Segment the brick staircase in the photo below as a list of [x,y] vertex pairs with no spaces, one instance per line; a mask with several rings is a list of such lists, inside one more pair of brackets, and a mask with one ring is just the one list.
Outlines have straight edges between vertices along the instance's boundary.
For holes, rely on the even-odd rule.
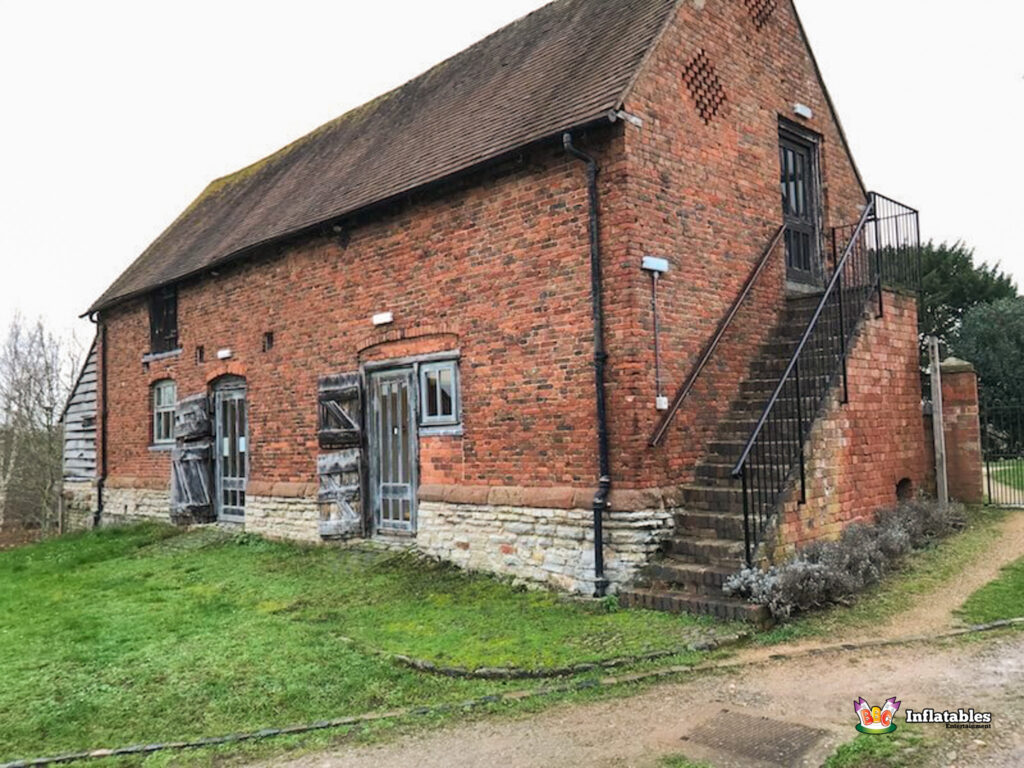
[[[758,353],[726,416],[719,424],[696,471],[696,481],[683,489],[681,508],[676,512],[674,533],[663,545],[662,551],[643,571],[635,584],[619,593],[623,606],[667,611],[709,614],[723,619],[757,621],[763,619],[760,608],[723,594],[722,587],[727,578],[745,566],[743,499],[740,482],[732,478],[731,473],[818,305],[821,296],[813,295],[788,300],[786,309],[772,338]],[[778,405],[791,415],[792,439],[779,441],[780,450],[797,450],[796,406],[795,397]],[[809,429],[817,405],[807,401],[803,406],[804,428]],[[817,351],[805,349],[802,360],[812,358]]]

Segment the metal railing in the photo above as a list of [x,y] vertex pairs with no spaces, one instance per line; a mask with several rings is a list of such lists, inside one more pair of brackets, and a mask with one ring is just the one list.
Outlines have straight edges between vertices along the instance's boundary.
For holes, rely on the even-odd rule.
[[982,408],[980,417],[984,467],[985,496],[987,504],[1005,507],[1024,507],[1024,404],[1001,404]]
[[718,326],[715,333],[706,345],[689,375],[674,397],[669,407],[658,424],[649,441],[651,448],[660,444],[683,403],[692,391],[696,383],[720,345],[723,338],[769,262],[771,256],[780,245],[786,229],[783,225],[776,231],[759,260],[748,276],[739,294]]
[[842,382],[842,402],[849,400],[847,361],[849,348],[869,308],[874,307],[877,317],[884,313],[883,287],[919,291],[920,267],[918,212],[873,192],[858,223],[831,230],[831,272],[824,292],[762,412],[734,468],[732,476],[742,481],[746,561],[750,566],[767,527],[777,514],[780,499],[791,481],[798,479],[801,503],[807,500],[806,443],[808,433],[834,386]]

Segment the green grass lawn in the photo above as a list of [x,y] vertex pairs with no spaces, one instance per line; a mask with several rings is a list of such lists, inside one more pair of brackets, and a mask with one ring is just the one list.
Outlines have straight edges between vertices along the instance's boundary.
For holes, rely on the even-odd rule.
[[907,726],[903,724],[894,733],[887,735],[859,735],[854,739],[840,746],[824,763],[824,768],[915,768],[937,764],[935,760],[941,742],[935,738],[927,739],[924,730],[918,726]]
[[960,617],[972,624],[986,623],[1000,620],[1024,617],[1024,557],[1014,563],[1003,568],[999,578],[983,587],[970,597],[959,612]]
[[665,757],[657,764],[659,768],[714,768],[709,763],[703,762],[695,762],[690,760],[684,756],[669,756]]
[[[548,592],[519,590],[504,581],[465,573],[400,554],[294,546],[207,530],[185,534],[165,526],[145,525],[67,537],[0,554],[0,761],[89,748],[215,735],[428,703],[456,702],[531,684],[463,680],[414,672],[370,651],[375,648],[457,666],[556,666],[681,647],[710,632],[736,630],[686,616],[615,610],[612,604],[572,602]],[[672,663],[699,661],[701,654],[683,654]]]
[[983,555],[989,545],[999,537],[998,525],[1009,512],[997,508],[975,507],[968,510],[968,524],[964,531],[939,542],[933,548],[910,555],[900,571],[887,578],[885,582],[860,596],[852,606],[808,614],[768,632],[757,635],[754,642],[771,644],[809,637],[839,637],[845,630],[876,627],[887,619],[912,607],[914,603],[936,593],[967,566]]

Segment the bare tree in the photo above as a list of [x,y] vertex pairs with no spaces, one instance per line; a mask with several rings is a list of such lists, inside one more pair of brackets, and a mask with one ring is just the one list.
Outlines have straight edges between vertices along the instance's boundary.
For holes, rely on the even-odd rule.
[[0,349],[0,491],[0,529],[5,525],[49,530],[57,519],[62,471],[62,451],[63,437],[60,422],[63,407],[73,382],[80,352],[73,341],[65,341],[46,329],[41,320],[28,326],[20,315],[15,315]]

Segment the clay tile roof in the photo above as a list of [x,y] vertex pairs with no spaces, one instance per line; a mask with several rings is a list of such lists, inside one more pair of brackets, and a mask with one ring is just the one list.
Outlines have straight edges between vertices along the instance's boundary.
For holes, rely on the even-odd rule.
[[90,308],[91,312],[203,271],[259,246],[421,187],[567,129],[591,123],[621,105],[625,93],[676,4],[676,0],[557,0],[495,33],[402,86],[330,122],[260,162],[210,184],[197,200],[124,272]]

